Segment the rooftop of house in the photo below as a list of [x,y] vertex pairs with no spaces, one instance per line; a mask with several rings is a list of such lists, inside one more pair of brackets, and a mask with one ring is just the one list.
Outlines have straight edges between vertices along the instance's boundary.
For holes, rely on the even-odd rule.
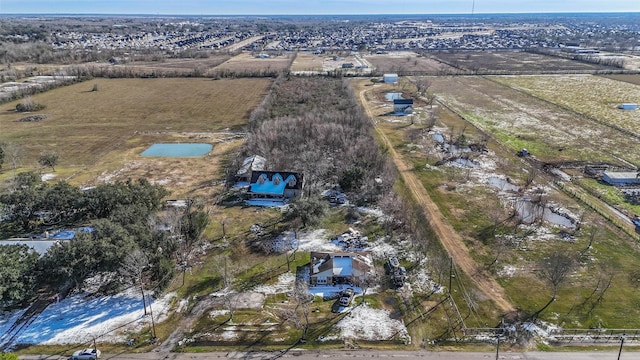
[[612,179],[626,179],[633,178],[633,179],[637,178],[639,173],[637,172],[617,172],[605,171],[603,174]]

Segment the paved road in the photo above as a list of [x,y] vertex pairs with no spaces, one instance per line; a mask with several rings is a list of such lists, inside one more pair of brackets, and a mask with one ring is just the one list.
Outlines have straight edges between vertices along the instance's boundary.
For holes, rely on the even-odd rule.
[[[414,359],[428,360],[435,359],[460,360],[482,360],[495,359],[495,353],[489,352],[439,352],[417,351],[377,351],[373,350],[341,351],[319,351],[291,350],[287,352],[227,352],[205,353],[158,353],[154,352],[137,354],[103,354],[101,360],[113,359],[130,360],[193,360],[216,359],[233,359],[262,360],[284,358],[294,358],[302,360],[321,359],[359,359],[364,358],[409,360]],[[615,351],[568,352],[505,352],[499,354],[499,360],[616,360],[619,352]],[[38,360],[45,359],[50,360],[67,359],[58,356],[32,355],[20,356],[20,359],[31,360]],[[619,359],[624,360],[640,359],[640,352],[623,351]]]

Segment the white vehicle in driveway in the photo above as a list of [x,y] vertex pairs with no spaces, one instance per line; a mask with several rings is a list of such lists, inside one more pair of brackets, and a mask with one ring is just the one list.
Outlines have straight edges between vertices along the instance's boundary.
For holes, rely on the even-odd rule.
[[100,357],[101,353],[101,351],[97,349],[93,348],[87,348],[85,349],[76,351],[73,354],[69,359],[70,360],[96,360]]

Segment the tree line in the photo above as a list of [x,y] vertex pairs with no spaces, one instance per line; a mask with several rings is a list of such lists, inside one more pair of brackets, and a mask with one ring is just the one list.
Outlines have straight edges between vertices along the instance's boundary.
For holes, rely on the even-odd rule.
[[[189,206],[186,210],[157,212],[162,208],[162,200],[168,193],[163,187],[151,184],[147,180],[127,181],[100,185],[84,191],[63,181],[53,184],[42,182],[34,173],[21,173],[16,176],[14,188],[0,195],[0,229],[5,236],[35,236],[59,229],[64,229],[88,226],[89,231],[78,231],[72,241],[63,241],[53,245],[42,257],[26,245],[0,246],[0,302],[3,306],[20,306],[33,299],[39,288],[54,292],[64,292],[74,289],[82,289],[86,280],[98,275],[103,276],[102,284],[103,290],[116,290],[121,287],[142,281],[141,286],[163,288],[171,279],[177,264],[187,264],[194,246],[209,221],[201,207]],[[128,270],[133,266],[139,268],[141,275],[132,279]],[[141,254],[131,265],[131,254]]]
[[266,157],[270,170],[296,171],[304,173],[305,196],[318,196],[323,189],[339,187],[357,201],[375,201],[384,193],[389,190],[395,179],[386,160],[373,136],[371,123],[360,107],[347,80],[337,78],[317,77],[295,77],[284,75],[278,78],[272,87],[270,93],[251,115],[247,140],[242,155],[246,156],[257,154]]

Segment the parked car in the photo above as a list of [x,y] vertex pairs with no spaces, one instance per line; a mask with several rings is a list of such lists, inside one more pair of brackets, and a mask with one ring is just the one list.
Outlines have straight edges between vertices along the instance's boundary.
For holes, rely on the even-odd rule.
[[388,260],[388,273],[393,273],[400,265],[398,259],[395,257],[390,257]]
[[76,351],[73,354],[69,359],[70,360],[95,360],[99,358],[101,354],[101,351],[97,349],[93,348],[87,348],[85,349]]
[[347,288],[342,294],[339,300],[339,304],[342,306],[349,306],[355,294],[354,289],[350,288]]

